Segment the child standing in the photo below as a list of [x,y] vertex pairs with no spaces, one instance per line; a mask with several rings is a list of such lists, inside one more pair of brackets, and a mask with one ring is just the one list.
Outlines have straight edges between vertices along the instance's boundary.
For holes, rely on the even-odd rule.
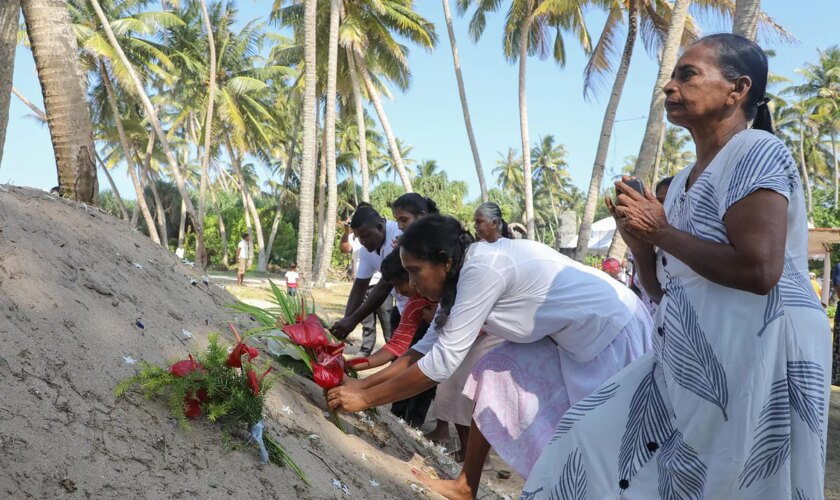
[[292,263],[289,270],[285,273],[285,277],[287,288],[287,292],[290,297],[295,297],[297,292],[299,275],[296,270],[296,264]]

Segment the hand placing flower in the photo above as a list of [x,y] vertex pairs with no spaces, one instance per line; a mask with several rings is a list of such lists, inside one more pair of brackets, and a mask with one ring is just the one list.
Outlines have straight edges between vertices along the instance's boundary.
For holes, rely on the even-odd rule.
[[366,400],[364,390],[347,386],[339,386],[328,391],[327,396],[327,402],[331,410],[336,411],[342,411],[348,413],[353,413],[365,410],[371,407]]

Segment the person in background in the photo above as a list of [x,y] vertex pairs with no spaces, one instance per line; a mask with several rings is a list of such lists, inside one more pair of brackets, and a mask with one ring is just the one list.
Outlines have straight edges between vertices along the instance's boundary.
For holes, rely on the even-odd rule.
[[[822,287],[819,281],[818,281],[816,273],[812,272],[809,272],[809,277],[811,285],[817,297],[822,303]],[[827,305],[823,304],[824,308]]]
[[602,271],[607,274],[614,279],[618,281],[623,283],[621,279],[621,264],[618,259],[612,258],[607,258],[602,261],[601,268]]
[[669,188],[673,179],[673,176],[664,178],[657,183],[655,189],[655,195],[657,200],[660,204],[664,204],[666,199]]
[[295,297],[297,293],[299,275],[296,270],[296,263],[291,263],[289,270],[285,273],[285,277],[287,289],[287,294],[291,297]]
[[403,267],[398,252],[392,252],[383,260],[381,268],[382,279],[394,287],[397,292],[409,298],[398,326],[394,331],[390,339],[382,348],[369,356],[361,356],[349,359],[348,363],[358,371],[362,371],[382,366],[405,354],[412,345],[422,337],[429,325],[423,318],[424,309],[437,306],[420,295],[409,284],[408,274]]
[[[350,221],[340,244],[340,249],[343,253],[358,252],[358,261],[353,284],[346,306],[345,317],[335,323],[331,328],[333,335],[342,340],[361,322],[363,326],[363,336],[362,345],[358,354],[363,357],[369,357],[376,345],[376,320],[378,319],[386,343],[391,337],[393,328],[392,315],[394,300],[391,294],[392,288],[387,282],[381,280],[380,268],[382,261],[393,249],[391,242],[401,233],[396,222],[388,221],[381,217],[371,205],[365,203],[359,205]],[[354,239],[360,247],[354,250]]]
[[247,233],[243,233],[242,238],[238,244],[236,252],[236,258],[238,263],[237,278],[237,284],[240,286],[244,286],[244,278],[250,257],[250,245],[249,247],[250,235]]

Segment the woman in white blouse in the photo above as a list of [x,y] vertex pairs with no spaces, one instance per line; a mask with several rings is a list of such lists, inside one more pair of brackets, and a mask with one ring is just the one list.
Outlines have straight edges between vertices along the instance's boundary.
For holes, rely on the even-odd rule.
[[[499,398],[495,403],[482,405],[484,415],[475,414],[463,470],[457,480],[436,482],[429,485],[448,498],[475,498],[483,463],[490,446],[526,477],[568,408],[594,391],[615,373],[650,349],[652,323],[647,311],[631,291],[599,271],[580,264],[537,242],[503,239],[493,243],[474,243],[458,221],[447,216],[427,216],[409,227],[400,240],[401,258],[413,285],[425,297],[440,304],[433,325],[422,341],[388,368],[367,379],[350,382],[327,393],[330,408],[354,412],[409,397],[449,378],[465,358],[481,329],[508,341],[487,356],[497,356],[498,371],[509,374],[503,379],[478,385],[472,392],[483,399],[482,391],[491,391]],[[477,426],[477,421],[496,422],[494,426]]]

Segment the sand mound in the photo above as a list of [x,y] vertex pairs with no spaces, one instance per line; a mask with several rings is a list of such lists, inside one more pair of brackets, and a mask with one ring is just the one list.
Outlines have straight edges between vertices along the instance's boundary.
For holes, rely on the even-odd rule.
[[[344,421],[350,435],[342,435],[324,416],[320,389],[310,382],[293,376],[275,385],[267,401],[267,429],[282,443],[313,484],[308,488],[289,468],[259,465],[255,447],[245,445],[239,435],[225,440],[217,427],[203,422],[187,434],[178,428],[163,402],[149,401],[134,392],[116,402],[112,392],[116,384],[137,371],[132,359],[162,364],[204,347],[208,333],[219,332],[232,341],[225,324],[232,322],[244,331],[255,323],[224,308],[235,299],[218,286],[202,284],[201,277],[166,251],[112,217],[70,201],[57,199],[35,190],[0,185],[0,497],[7,498],[117,498],[416,498],[408,462],[422,466],[421,445],[389,416],[382,415],[374,428],[350,415]],[[334,479],[346,486],[349,495],[335,486]],[[193,339],[184,339],[182,329],[192,333]]]

